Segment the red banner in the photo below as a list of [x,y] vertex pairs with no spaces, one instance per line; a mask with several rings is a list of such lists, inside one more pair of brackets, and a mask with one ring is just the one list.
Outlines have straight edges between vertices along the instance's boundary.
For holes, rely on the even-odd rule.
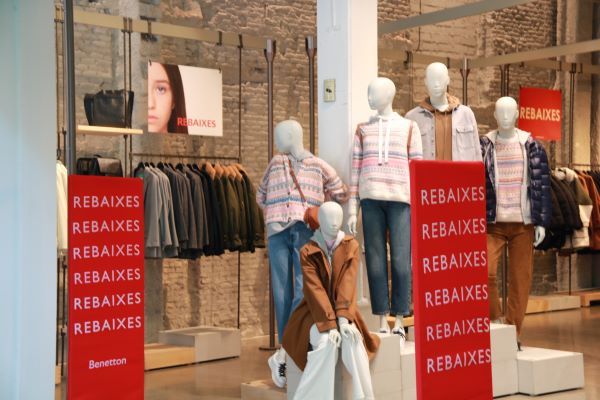
[[417,387],[417,398],[421,400],[451,399],[472,400],[492,399],[492,387],[488,282],[485,200],[485,175],[483,163],[468,162],[413,161],[410,165],[411,193],[411,229],[415,327]]
[[144,273],[143,180],[87,176],[69,176],[69,316],[68,399],[144,399]]
[[534,138],[544,140],[560,140],[562,129],[562,94],[560,90],[553,90],[538,88],[521,88],[519,99],[519,116],[518,125],[519,129],[532,133]]

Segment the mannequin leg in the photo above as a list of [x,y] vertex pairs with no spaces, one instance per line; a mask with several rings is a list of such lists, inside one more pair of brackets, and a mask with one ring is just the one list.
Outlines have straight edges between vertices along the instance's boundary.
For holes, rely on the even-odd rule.
[[291,249],[292,253],[294,280],[293,298],[290,311],[290,315],[300,303],[303,298],[303,279],[300,258],[300,249],[309,241],[313,234],[313,232],[303,223],[297,223],[291,228],[292,232],[291,241],[292,247]]
[[391,267],[392,280],[391,311],[391,315],[401,316],[410,315],[411,283],[412,283],[411,262],[411,247],[410,236],[411,232],[410,221],[410,205],[399,202],[389,202],[386,223],[390,231]]
[[342,360],[345,367],[352,377],[353,395],[353,400],[374,399],[369,364],[368,356],[362,340],[356,342],[342,339]]
[[380,325],[379,332],[382,333],[388,333],[390,332],[389,328],[389,324],[387,320],[388,314],[384,314],[386,315],[380,315]]
[[392,333],[396,333],[399,334],[403,337],[405,337],[405,334],[403,322],[403,316],[401,315],[397,315],[395,319],[394,328],[393,326]]
[[272,286],[276,317],[279,342],[281,343],[284,330],[290,315],[293,296],[293,266],[292,255],[289,249],[289,244],[290,228],[268,238],[268,249],[271,272]]
[[516,325],[517,331],[517,335],[520,336],[522,325],[524,319],[531,286],[533,262],[533,251],[534,229],[533,225],[511,224],[511,233],[508,244],[509,254],[508,282],[509,286],[509,294],[507,304],[507,323]]
[[490,307],[490,320],[497,320],[501,315],[499,300],[499,295],[497,285],[497,275],[498,263],[505,245],[507,238],[503,223],[499,223],[495,224],[487,224],[487,241],[488,263],[488,288],[490,297],[489,301]]
[[294,400],[316,400],[314,399],[330,400],[334,400],[334,392],[335,370],[338,357],[338,348],[328,338],[328,334],[319,332],[315,324],[313,324],[310,330],[310,340],[313,350],[308,352],[307,357],[307,363],[302,375],[299,385],[294,396]]
[[370,199],[366,199],[361,201],[363,228],[365,248],[365,255],[371,303],[372,313],[376,315],[384,316],[389,314],[389,294],[387,264],[386,229],[385,212],[383,206],[384,202]]

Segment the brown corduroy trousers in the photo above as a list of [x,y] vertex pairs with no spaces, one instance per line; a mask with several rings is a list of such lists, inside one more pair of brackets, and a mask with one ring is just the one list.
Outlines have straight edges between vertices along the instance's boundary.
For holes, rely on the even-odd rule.
[[506,323],[515,325],[519,336],[527,307],[528,299],[532,280],[533,256],[534,226],[521,223],[496,223],[487,225],[488,271],[490,299],[490,319],[494,320],[499,318],[501,314],[496,279],[499,260],[506,245],[508,246],[508,285],[507,308],[505,317]]

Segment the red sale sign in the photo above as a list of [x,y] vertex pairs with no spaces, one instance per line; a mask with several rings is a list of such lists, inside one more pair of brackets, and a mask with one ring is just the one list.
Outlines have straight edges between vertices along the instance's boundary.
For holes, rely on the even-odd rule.
[[559,90],[553,90],[538,88],[521,88],[519,99],[519,116],[518,125],[519,129],[532,133],[534,138],[544,140],[560,140],[562,129],[562,92]]
[[411,192],[411,229],[417,382],[417,398],[421,400],[451,399],[472,400],[492,399],[492,385],[487,255],[485,189],[484,167],[481,162],[411,161],[410,166]]
[[69,179],[69,318],[68,399],[143,399],[144,395],[144,274],[143,180],[71,175]]

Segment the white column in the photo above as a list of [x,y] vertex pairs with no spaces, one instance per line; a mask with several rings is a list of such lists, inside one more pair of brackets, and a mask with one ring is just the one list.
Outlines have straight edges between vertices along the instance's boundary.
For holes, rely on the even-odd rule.
[[[369,82],[376,77],[378,72],[377,31],[377,0],[317,0],[317,52],[318,106],[318,156],[331,164],[346,183],[350,181],[351,156],[354,133],[358,123],[367,121],[372,112],[368,105],[367,90]],[[336,97],[334,102],[324,102],[324,83],[325,79],[335,79]],[[359,279],[359,302],[367,292],[363,267]]]
[[0,254],[2,254],[0,288],[0,399],[54,399],[56,283],[56,170],[55,162],[56,132],[54,5],[52,1],[40,0],[16,1],[0,1],[0,46],[2,78],[0,84],[0,156],[2,166],[0,177]]

